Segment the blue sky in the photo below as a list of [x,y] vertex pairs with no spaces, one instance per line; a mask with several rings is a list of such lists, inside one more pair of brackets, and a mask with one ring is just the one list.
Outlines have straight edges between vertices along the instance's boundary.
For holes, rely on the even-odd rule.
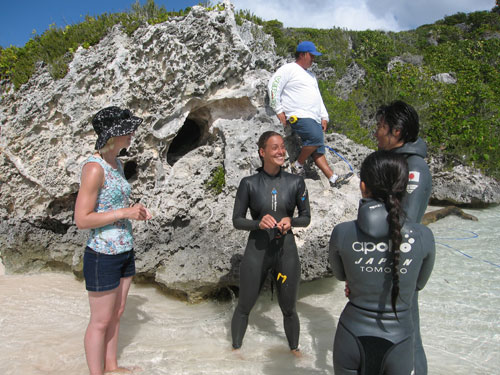
[[[33,29],[40,35],[53,23],[60,27],[77,23],[79,23],[84,20],[85,15],[99,15],[106,12],[111,13],[122,12],[130,9],[135,0],[13,0],[3,0],[0,9],[0,46],[7,47],[14,45],[21,47],[32,37]],[[164,5],[167,10],[173,10],[177,11],[181,9],[198,4],[201,0],[154,0],[159,6]],[[145,4],[147,0],[141,0],[140,3]]]
[[[413,29],[423,24],[432,23],[445,16],[461,12],[467,13],[478,10],[491,10],[494,6],[496,0],[297,0],[231,0],[237,9],[246,9],[265,20],[278,19],[286,26],[326,28],[337,27],[355,30],[377,29],[395,31]],[[53,23],[60,27],[81,22],[85,15],[98,15],[106,12],[110,13],[127,11],[135,1],[130,0],[5,0],[0,8],[0,46],[7,47],[11,45],[22,46],[32,37],[33,29],[40,35]],[[156,4],[165,6],[167,10],[178,10],[198,4],[201,0],[155,0]],[[147,0],[140,0],[143,5]]]

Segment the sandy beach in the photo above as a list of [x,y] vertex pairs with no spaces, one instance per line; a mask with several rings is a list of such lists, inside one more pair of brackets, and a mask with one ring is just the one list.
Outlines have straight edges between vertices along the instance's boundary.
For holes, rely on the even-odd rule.
[[[302,284],[297,307],[301,321],[301,335],[300,342],[303,358],[296,360],[289,354],[283,330],[281,314],[276,299],[272,300],[269,292],[264,292],[252,312],[243,348],[238,356],[232,353],[230,343],[230,323],[235,301],[222,302],[208,301],[193,306],[164,295],[151,286],[133,285],[122,322],[120,341],[120,364],[127,366],[137,366],[143,369],[136,374],[305,374],[333,374],[332,357],[333,338],[339,315],[346,301],[343,295],[343,285],[332,278]],[[497,229],[487,223],[500,222],[500,208],[469,212],[480,217],[480,222],[467,222],[452,216],[430,225],[435,234],[438,254],[432,277],[420,296],[422,333],[429,364],[429,375],[444,375],[497,374],[500,367],[500,273]],[[0,275],[0,373],[5,375],[88,374],[83,349],[83,337],[89,314],[87,295],[83,283],[67,273],[47,273],[30,275]]]

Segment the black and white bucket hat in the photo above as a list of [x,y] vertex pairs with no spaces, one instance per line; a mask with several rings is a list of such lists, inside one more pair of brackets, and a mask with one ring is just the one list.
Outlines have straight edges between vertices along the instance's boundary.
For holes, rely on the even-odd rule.
[[94,129],[98,136],[95,147],[97,151],[103,148],[111,137],[127,135],[134,132],[138,127],[142,123],[143,119],[138,117],[133,116],[132,112],[127,109],[122,109],[116,106],[111,106],[100,110],[93,118],[92,123]]

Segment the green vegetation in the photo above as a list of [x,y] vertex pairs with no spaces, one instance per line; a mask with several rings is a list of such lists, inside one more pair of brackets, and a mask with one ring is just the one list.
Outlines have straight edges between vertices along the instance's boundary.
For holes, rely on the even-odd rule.
[[[428,143],[431,153],[443,155],[450,165],[458,161],[480,168],[484,173],[500,179],[500,6],[498,0],[492,11],[454,14],[430,25],[425,25],[413,30],[396,33],[369,30],[359,32],[337,29],[284,28],[279,20],[265,21],[248,11],[235,12],[236,22],[241,25],[245,19],[261,26],[266,33],[273,36],[277,47],[276,52],[282,56],[292,56],[298,41],[311,40],[323,54],[317,61],[319,68],[333,68],[329,80],[320,82],[320,87],[330,118],[330,130],[342,133],[359,143],[375,148],[375,143],[371,135],[374,127],[373,116],[380,105],[398,99],[405,100],[416,108],[421,119],[422,135]],[[164,7],[158,7],[153,0],[149,0],[143,7],[137,1],[129,12],[86,17],[82,23],[59,28],[53,25],[41,35],[35,35],[23,48],[11,47],[0,50],[0,82],[7,79],[17,88],[28,80],[35,70],[35,63],[40,60],[47,64],[53,77],[58,78],[66,74],[68,65],[78,47],[89,48],[99,42],[114,25],[119,24],[129,36],[140,26],[146,23],[153,24],[166,21],[169,17],[186,15],[191,8],[178,12],[167,12]],[[345,100],[341,98],[337,83],[355,64],[362,68],[366,74]],[[209,183],[212,189],[221,189],[224,184],[224,171],[221,167]],[[449,73],[457,80],[456,84],[447,84],[436,81],[434,77],[441,73]],[[224,6],[205,1],[201,4],[208,10],[222,11]],[[402,62],[393,62],[398,57]]]
[[[376,144],[372,138],[374,115],[380,105],[398,99],[408,102],[416,108],[421,120],[421,134],[428,143],[431,153],[443,155],[450,166],[458,161],[479,168],[486,174],[500,179],[500,8],[497,0],[497,6],[490,12],[459,13],[445,18],[431,25],[424,25],[415,30],[396,33],[369,30],[358,32],[335,29],[324,30],[297,28],[291,29],[283,28],[279,21],[263,21],[245,13],[239,15],[263,26],[267,33],[274,36],[277,47],[277,53],[283,56],[291,56],[298,42],[304,40],[311,40],[324,55],[316,60],[320,68],[332,67],[334,71],[333,76],[327,81],[320,82],[320,89],[330,117],[330,130],[343,133],[355,141],[374,148]],[[336,85],[353,62],[365,70],[365,79],[360,81],[346,100],[340,98]],[[457,80],[456,84],[447,84],[439,82],[432,78],[441,73],[449,73]],[[403,62],[394,62],[389,72],[388,64],[398,56]]]
[[211,191],[216,195],[220,194],[222,192],[223,188],[225,185],[225,171],[223,166],[220,166],[216,168],[216,169],[212,171],[210,180],[206,182],[205,187]]
[[167,12],[164,6],[158,7],[153,0],[148,0],[142,7],[138,0],[132,6],[130,11],[125,13],[103,14],[95,17],[87,15],[81,23],[60,28],[53,24],[41,35],[36,35],[21,48],[13,46],[0,50],[0,80],[6,79],[13,83],[16,89],[28,81],[35,70],[35,63],[40,60],[49,65],[49,70],[54,78],[63,78],[67,72],[68,65],[78,47],[88,48],[98,43],[109,31],[115,24],[120,24],[128,35],[132,35],[138,27],[146,23],[154,24],[166,21],[171,16],[183,16],[189,13],[190,8],[176,12]]

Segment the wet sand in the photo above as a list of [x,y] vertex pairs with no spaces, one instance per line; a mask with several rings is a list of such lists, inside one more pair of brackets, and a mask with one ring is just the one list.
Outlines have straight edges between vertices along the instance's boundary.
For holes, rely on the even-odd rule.
[[[288,351],[282,325],[282,317],[275,297],[273,302],[269,293],[264,292],[252,312],[243,348],[237,355],[232,352],[230,342],[230,323],[235,301],[220,303],[209,301],[193,306],[161,294],[154,287],[133,285],[122,322],[120,341],[120,364],[124,366],[139,366],[142,370],[137,374],[276,374],[333,374],[332,357],[332,342],[339,315],[346,301],[343,295],[343,284],[331,279],[302,284],[297,308],[301,321],[301,347],[304,357],[296,360]],[[435,269],[428,284],[420,294],[422,334],[429,364],[429,375],[497,374],[500,367],[500,266],[499,237],[500,208],[468,212],[480,218],[479,222],[468,222],[451,216],[431,225],[438,243]],[[0,275],[0,375],[87,374],[83,346],[83,335],[87,324],[89,311],[85,286],[70,274],[47,273],[32,275]]]

